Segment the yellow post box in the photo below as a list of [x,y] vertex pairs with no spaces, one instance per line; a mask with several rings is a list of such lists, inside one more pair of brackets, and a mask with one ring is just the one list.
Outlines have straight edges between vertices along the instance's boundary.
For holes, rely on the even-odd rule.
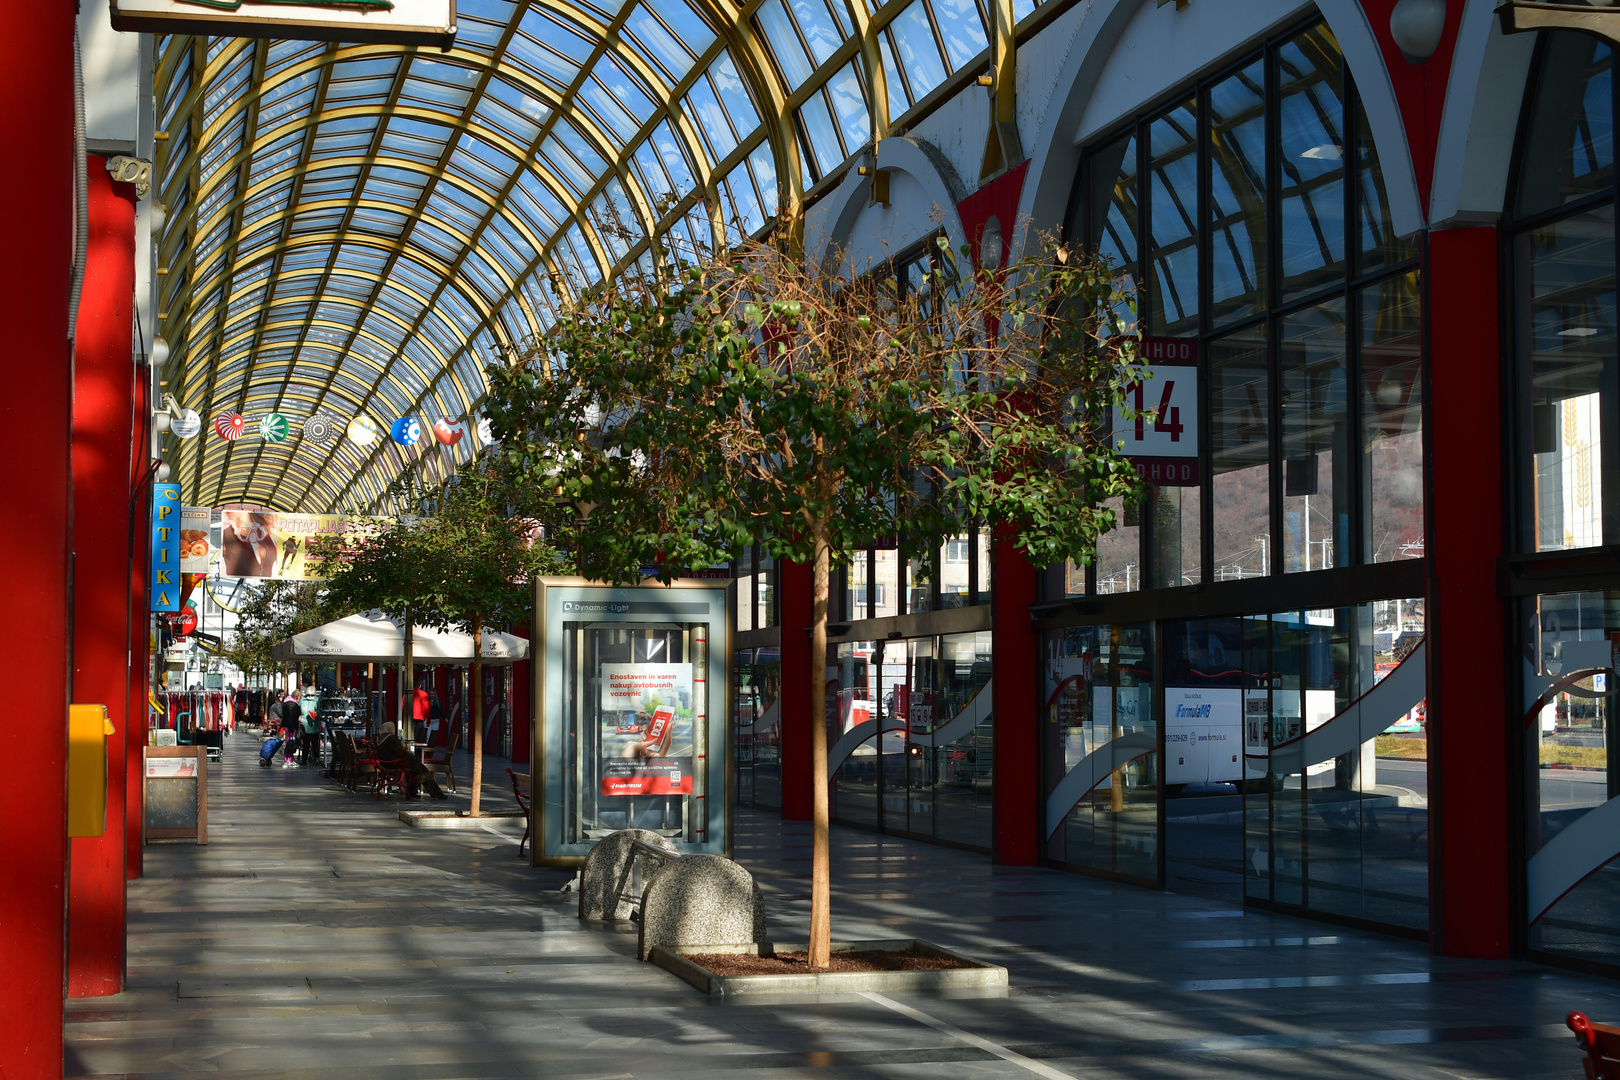
[[107,794],[107,739],[115,730],[102,704],[72,704],[69,711],[68,774],[68,836],[73,837],[99,837],[105,833]]

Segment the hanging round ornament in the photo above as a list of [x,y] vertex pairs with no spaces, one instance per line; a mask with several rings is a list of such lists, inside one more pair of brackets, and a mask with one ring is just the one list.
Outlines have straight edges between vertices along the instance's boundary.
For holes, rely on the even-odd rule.
[[185,440],[195,437],[202,430],[202,421],[196,410],[184,409],[170,416],[170,431],[180,439]]
[[419,423],[416,419],[409,417],[402,417],[393,422],[390,431],[390,435],[395,442],[403,446],[412,446],[421,438],[421,428]]
[[303,425],[303,437],[305,441],[320,444],[325,444],[331,441],[336,435],[336,424],[333,418],[322,412],[317,412],[306,419]]
[[359,446],[369,445],[378,439],[379,433],[376,425],[368,416],[360,415],[353,418],[346,427],[346,435],[349,440]]
[[290,424],[284,415],[273,411],[260,420],[258,430],[261,437],[267,442],[278,443],[285,441],[290,431]]
[[465,433],[465,425],[458,421],[452,421],[447,418],[442,418],[435,422],[432,429],[435,438],[441,445],[453,446],[459,443]]
[[219,438],[228,441],[235,441],[243,435],[246,426],[244,418],[237,412],[227,411],[217,416],[214,422],[214,429]]

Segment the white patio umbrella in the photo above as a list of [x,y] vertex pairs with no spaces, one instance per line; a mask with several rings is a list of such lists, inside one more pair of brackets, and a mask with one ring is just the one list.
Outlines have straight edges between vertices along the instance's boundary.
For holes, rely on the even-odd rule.
[[[400,624],[378,612],[374,611],[343,618],[295,635],[272,646],[271,658],[280,662],[328,662],[401,664],[404,660],[404,633]],[[418,625],[413,628],[413,663],[470,666],[472,658],[472,635],[459,631],[441,631]],[[482,663],[495,666],[509,665],[528,658],[528,643],[524,638],[485,629],[482,635]]]

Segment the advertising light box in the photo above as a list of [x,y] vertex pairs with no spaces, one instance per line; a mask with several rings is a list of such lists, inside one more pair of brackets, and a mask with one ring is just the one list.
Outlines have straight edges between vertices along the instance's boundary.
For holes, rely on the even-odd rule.
[[569,578],[542,578],[534,590],[533,740],[533,860],[536,865],[576,865],[604,835],[626,828],[647,829],[669,838],[682,852],[729,854],[731,846],[730,663],[734,633],[730,583],[700,580],[618,587]]

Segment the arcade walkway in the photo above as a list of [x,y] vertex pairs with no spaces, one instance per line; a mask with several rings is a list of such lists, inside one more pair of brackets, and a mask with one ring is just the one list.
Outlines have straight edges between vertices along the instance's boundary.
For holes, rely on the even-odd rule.
[[[235,737],[210,775],[210,845],[149,847],[146,878],[131,885],[129,991],[119,997],[68,1003],[69,1075],[270,1077],[395,1080],[514,1077],[626,1080],[661,1077],[1056,1078],[1499,1078],[1578,1077],[1580,1058],[1560,1020],[1573,1007],[1607,1019],[1620,1017],[1620,985],[1517,964],[1436,960],[1415,944],[1045,871],[992,870],[981,857],[845,830],[834,832],[836,935],[923,936],[1006,964],[1014,987],[1007,998],[875,1000],[861,997],[713,1003],[663,971],[634,961],[634,935],[583,930],[573,916],[574,896],[554,891],[568,875],[529,869],[517,857],[515,832],[438,833],[407,829],[387,806],[349,795],[308,771],[258,770],[249,740]],[[804,826],[744,812],[737,855],[763,879],[774,933],[802,938],[807,917],[808,840]]]

